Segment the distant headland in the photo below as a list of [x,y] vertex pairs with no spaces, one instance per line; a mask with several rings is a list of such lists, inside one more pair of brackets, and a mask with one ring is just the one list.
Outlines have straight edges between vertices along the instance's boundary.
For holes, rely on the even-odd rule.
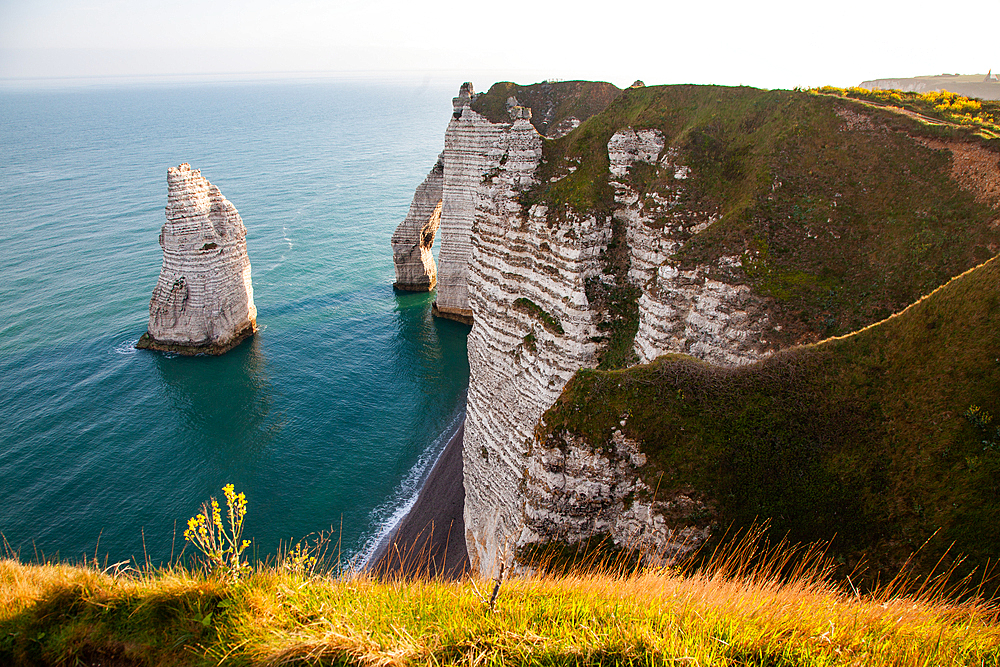
[[1000,77],[991,70],[986,74],[973,74],[969,75],[953,74],[945,74],[904,78],[886,78],[863,81],[859,87],[871,90],[886,90],[891,89],[912,92],[922,93],[946,91],[970,97],[974,97],[986,100],[1000,100]]

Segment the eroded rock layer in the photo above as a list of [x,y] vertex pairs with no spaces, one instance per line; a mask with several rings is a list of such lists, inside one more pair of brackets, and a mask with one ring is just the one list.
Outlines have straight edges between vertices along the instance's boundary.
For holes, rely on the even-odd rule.
[[494,572],[501,558],[509,562],[520,545],[524,525],[524,478],[532,448],[534,426],[578,368],[595,364],[597,328],[585,294],[585,278],[600,272],[599,253],[611,234],[607,221],[590,217],[575,219],[556,228],[548,224],[544,207],[535,207],[522,217],[518,197],[532,183],[542,152],[542,138],[528,120],[526,110],[495,145],[504,162],[482,185],[473,233],[469,280],[470,301],[475,321],[468,344],[471,374],[464,453],[467,543],[473,566],[486,573]]
[[391,240],[396,277],[394,287],[401,290],[422,292],[434,289],[437,281],[436,264],[431,251],[441,218],[444,165],[440,157],[421,185],[417,189],[406,217],[394,233]]
[[670,259],[680,241],[706,229],[714,219],[678,213],[673,225],[660,224],[663,212],[679,199],[677,192],[649,193],[643,203],[628,181],[629,171],[637,161],[659,166],[682,184],[689,172],[666,147],[661,132],[630,128],[614,135],[608,144],[609,176],[616,197],[612,216],[568,214],[555,225],[542,205],[523,212],[519,195],[536,182],[542,139],[526,120],[518,120],[492,148],[503,153],[494,174],[479,187],[479,201],[473,227],[469,282],[470,301],[476,324],[468,340],[471,372],[465,458],[467,543],[473,564],[486,574],[495,572],[501,559],[509,564],[525,546],[555,540],[570,542],[606,535],[621,547],[636,548],[665,559],[697,549],[709,534],[708,523],[674,525],[668,518],[671,504],[695,503],[688,498],[632,499],[637,494],[653,495],[637,472],[646,461],[637,444],[626,439],[607,451],[578,439],[556,444],[536,441],[533,429],[576,371],[597,365],[603,313],[586,298],[589,279],[612,285],[618,280],[604,260],[612,238],[612,218],[625,225],[630,270],[626,279],[642,288],[637,352],[643,361],[676,350],[720,363],[737,364],[761,357],[754,333],[761,323],[747,314],[748,288],[702,277],[710,267],[695,268],[693,275],[670,272]]
[[[763,330],[768,322],[761,298],[752,295],[741,271],[741,256],[722,256],[714,263],[681,270],[671,261],[675,253],[694,236],[706,230],[721,217],[717,214],[694,211],[685,206],[685,184],[691,173],[690,167],[681,163],[675,148],[666,148],[663,134],[655,129],[635,130],[628,128],[614,134],[608,144],[610,182],[615,194],[614,217],[625,225],[630,264],[627,278],[643,290],[638,302],[639,324],[634,347],[639,363],[646,363],[666,353],[685,353],[721,365],[737,365],[759,359],[763,353]],[[667,175],[666,186],[648,192],[641,198],[628,179],[630,169],[637,163],[650,164]]]
[[[532,122],[525,89],[496,85],[483,101],[465,84],[457,97],[444,151],[441,219],[442,247],[436,313],[475,322],[468,343],[471,376],[464,452],[466,539],[472,565],[485,575],[494,575],[502,561],[512,566],[528,546],[554,541],[571,544],[597,536],[668,559],[702,543],[712,530],[714,499],[683,483],[658,492],[641,441],[631,440],[628,413],[614,437],[598,443],[568,431],[545,434],[543,416],[578,370],[598,366],[616,368],[677,352],[727,367],[748,364],[783,346],[841,332],[835,327],[870,324],[885,305],[919,297],[921,287],[889,260],[899,250],[865,231],[890,219],[881,202],[920,200],[931,185],[944,194],[930,198],[955,204],[951,219],[965,219],[976,240],[954,265],[971,266],[995,241],[993,227],[974,221],[996,215],[969,196],[963,201],[946,179],[915,184],[881,168],[886,150],[915,169],[940,169],[942,161],[907,136],[879,136],[877,151],[836,113],[843,103],[806,95],[692,87],[629,90],[592,124],[562,108],[544,123]],[[787,102],[816,124],[811,132],[785,131]],[[726,104],[729,98],[751,101],[723,120],[691,111]],[[920,209],[898,227],[901,238],[928,216]],[[802,164],[802,157],[818,153],[829,159]],[[879,280],[858,280],[858,266]],[[947,277],[955,272],[942,264],[933,270]],[[936,255],[923,255],[926,266],[938,261]],[[955,237],[941,234],[942,248]],[[860,186],[851,168],[866,179]]]
[[[527,463],[525,490],[525,527],[520,540],[522,545],[556,542],[575,542],[588,537],[609,537],[618,547],[641,551],[652,562],[667,563],[691,553],[702,545],[712,532],[708,522],[690,522],[689,517],[709,511],[704,503],[683,493],[657,493],[660,489],[652,489],[642,480],[641,471],[647,463],[647,456],[640,451],[640,443],[628,438],[616,429],[606,446],[596,446],[580,438],[563,432],[557,441],[536,442]],[[627,413],[620,424],[624,427],[628,417]]]
[[[518,118],[526,119],[548,137],[560,137],[579,126],[582,121],[605,108],[621,92],[609,83],[570,81],[518,86],[511,83],[498,83],[485,94],[476,94],[471,83],[464,83],[453,101],[453,115],[446,132],[444,150],[440,158],[440,187],[433,171],[416,194],[410,213],[392,238],[398,288],[422,290],[438,288],[432,310],[434,315],[472,324],[472,313],[468,293],[468,270],[472,245],[471,238],[479,188],[485,178],[496,174],[504,155],[498,143]],[[430,249],[434,234],[431,203],[439,186],[441,245],[435,281]]]
[[[511,107],[512,126],[485,125],[463,107],[462,146],[489,145],[475,160],[463,152],[463,159],[484,175],[464,183],[477,198],[470,237],[471,253],[468,264],[468,297],[475,324],[468,340],[471,374],[464,455],[467,545],[474,566],[487,575],[495,572],[501,560],[510,564],[525,545],[556,539],[572,542],[607,533],[619,545],[637,547],[665,556],[678,555],[698,546],[708,535],[707,526],[672,527],[662,513],[663,504],[635,502],[625,508],[625,497],[646,488],[635,472],[643,457],[638,453],[609,455],[576,441],[560,448],[534,441],[534,427],[577,370],[597,365],[602,315],[587,298],[587,280],[615,283],[602,259],[612,238],[611,217],[570,212],[555,225],[542,205],[523,211],[520,195],[537,182],[543,139],[530,122],[530,109]],[[719,361],[713,335],[723,328],[729,337],[747,337],[743,319],[728,317],[735,310],[721,305],[745,296],[740,290],[667,275],[657,282],[658,272],[677,246],[675,228],[656,226],[627,182],[628,169],[637,161],[658,165],[665,141],[658,131],[630,129],[614,136],[608,146],[612,184],[616,190],[615,217],[627,224],[632,270],[627,278],[644,286],[643,321],[647,322],[639,353],[644,360],[682,347],[689,353]],[[679,316],[701,335],[688,338],[655,319]],[[705,229],[712,220],[686,220],[688,236]],[[688,168],[671,163],[669,153],[662,164],[682,181]],[[737,364],[760,355],[749,346],[743,356],[732,354],[723,360]],[[664,207],[669,193],[653,197]]]
[[246,230],[237,209],[198,170],[194,170],[186,163],[167,170],[168,202],[166,208],[166,220],[158,240],[163,250],[163,262],[160,275],[151,299],[148,330],[136,347],[188,354],[221,354],[231,349],[256,331],[256,312],[251,281],[251,268],[246,247]]

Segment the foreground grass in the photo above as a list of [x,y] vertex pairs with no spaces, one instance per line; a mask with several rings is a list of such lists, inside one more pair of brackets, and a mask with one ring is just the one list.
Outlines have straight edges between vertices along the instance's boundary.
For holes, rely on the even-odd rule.
[[88,567],[25,564],[0,560],[0,662],[7,664],[179,664],[524,665],[996,665],[1000,662],[1000,623],[995,606],[979,601],[953,603],[931,594],[899,596],[889,590],[867,597],[833,586],[814,574],[802,573],[783,583],[766,571],[745,572],[724,568],[690,575],[661,569],[627,576],[596,574],[514,579],[504,583],[494,612],[481,599],[484,582],[399,581],[381,582],[361,575],[335,582],[260,567],[233,585],[180,567],[116,577]]

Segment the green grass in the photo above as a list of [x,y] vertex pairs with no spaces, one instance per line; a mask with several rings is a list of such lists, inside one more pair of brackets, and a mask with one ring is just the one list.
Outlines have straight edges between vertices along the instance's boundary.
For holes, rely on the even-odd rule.
[[1000,522],[1000,449],[992,447],[967,413],[972,405],[994,416],[1000,413],[1000,261],[996,258],[958,277],[895,316],[851,335],[786,350],[752,365],[726,369],[675,354],[621,372],[579,371],[536,430],[542,442],[567,431],[605,449],[623,414],[630,414],[622,432],[639,441],[650,462],[640,473],[663,499],[676,491],[700,499],[708,505],[718,526],[746,526],[767,517],[773,532],[799,542],[831,538],[845,574],[865,560],[869,579],[895,572],[912,553],[927,542],[914,561],[917,571],[927,572],[950,549],[949,559],[963,553],[966,559],[956,570],[962,574],[1000,558],[996,529]]
[[531,121],[540,134],[546,135],[562,121],[573,116],[582,121],[605,109],[620,93],[620,89],[609,83],[584,81],[563,81],[559,82],[547,82],[529,85],[520,85],[510,82],[500,82],[493,85],[487,93],[476,96],[471,105],[472,109],[494,122],[511,122],[506,104],[509,97],[515,97],[521,106],[531,107],[532,111]]
[[[610,219],[615,207],[609,178],[607,144],[614,133],[627,127],[659,129],[692,175],[684,182],[679,214],[718,215],[722,217],[704,232],[687,238],[672,261],[682,268],[709,265],[722,256],[742,256],[745,271],[734,279],[748,284],[765,302],[770,325],[764,333],[770,350],[845,334],[895,313],[952,277],[990,258],[1000,244],[1000,226],[990,224],[998,214],[951,179],[949,152],[926,148],[912,137],[974,142],[1000,154],[1000,145],[978,137],[961,126],[935,125],[831,94],[685,85],[628,89],[569,135],[546,142],[537,185],[522,196],[522,205],[546,204],[551,224],[569,225],[575,215]],[[641,196],[674,186],[673,171],[640,164],[630,171],[631,184]],[[606,354],[605,369],[628,365],[629,334],[636,330],[626,321]],[[628,250],[623,232],[612,239],[626,257],[623,263],[610,246],[604,270],[624,286]],[[848,131],[838,110],[870,118],[873,131]],[[624,318],[606,310],[608,322]],[[671,212],[656,224],[671,224]]]
[[895,582],[868,596],[828,582],[829,564],[818,550],[796,550],[781,544],[767,549],[753,533],[697,569],[606,570],[579,568],[561,576],[535,575],[504,580],[494,609],[486,603],[493,581],[378,580],[362,574],[335,579],[294,574],[280,568],[259,566],[236,582],[220,580],[180,566],[114,575],[87,565],[28,565],[0,559],[0,663],[14,665],[272,665],[295,664],[364,665],[779,665],[820,667],[830,665],[997,665],[1000,660],[1000,625],[996,605],[977,598],[955,602],[935,583],[910,596]]
[[525,313],[537,321],[547,330],[551,333],[558,335],[564,335],[564,330],[559,320],[530,300],[522,297],[515,300],[512,306],[514,310]]

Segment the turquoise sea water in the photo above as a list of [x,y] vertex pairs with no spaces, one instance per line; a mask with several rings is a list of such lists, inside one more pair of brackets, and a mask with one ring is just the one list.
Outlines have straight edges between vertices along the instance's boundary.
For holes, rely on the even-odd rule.
[[[0,467],[0,532],[21,557],[83,558],[165,561],[182,548],[185,520],[229,481],[248,496],[246,532],[260,558],[274,552],[281,541],[332,528],[347,555],[359,554],[405,504],[463,410],[468,378],[465,338],[469,328],[429,317],[431,294],[393,294],[390,234],[406,213],[410,197],[436,159],[450,112],[451,89],[317,82],[130,88],[0,93]],[[146,327],[149,301],[163,257],[156,239],[164,219],[167,168],[184,162],[202,171],[238,209],[246,225],[260,334],[225,356],[188,358],[132,349]]]

